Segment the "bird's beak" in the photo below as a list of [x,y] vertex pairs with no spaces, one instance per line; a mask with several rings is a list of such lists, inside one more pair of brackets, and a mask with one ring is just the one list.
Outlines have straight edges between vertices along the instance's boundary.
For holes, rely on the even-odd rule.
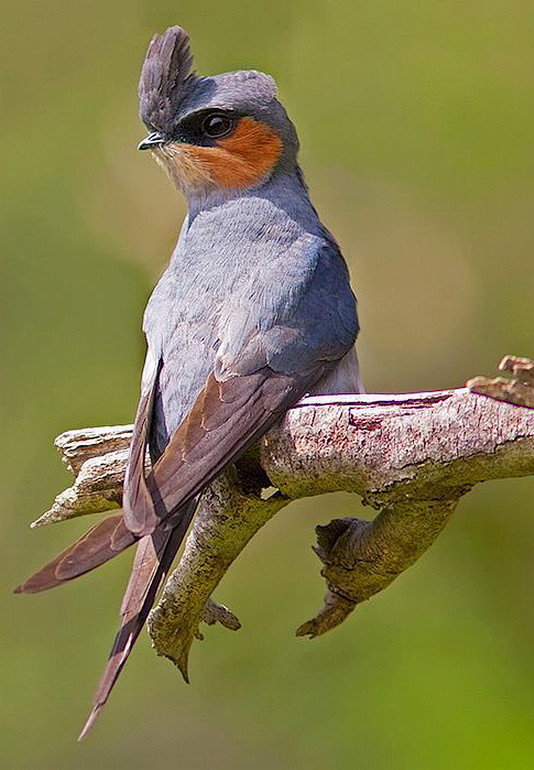
[[137,148],[139,150],[146,150],[153,149],[158,146],[163,144],[165,141],[164,137],[158,132],[152,132],[144,139],[140,142]]

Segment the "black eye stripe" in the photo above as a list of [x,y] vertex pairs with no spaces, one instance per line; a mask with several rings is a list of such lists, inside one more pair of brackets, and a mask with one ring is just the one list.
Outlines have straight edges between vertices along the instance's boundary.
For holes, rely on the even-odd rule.
[[210,146],[214,142],[232,133],[240,119],[241,115],[233,111],[217,109],[199,111],[188,116],[181,121],[176,128],[175,132],[175,136],[177,140],[202,146]]

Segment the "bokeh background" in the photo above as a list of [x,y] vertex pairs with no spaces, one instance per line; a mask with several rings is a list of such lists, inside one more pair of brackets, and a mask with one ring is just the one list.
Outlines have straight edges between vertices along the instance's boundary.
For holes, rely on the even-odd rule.
[[211,628],[191,653],[192,686],[186,687],[170,664],[155,657],[144,634],[96,730],[81,747],[75,743],[115,630],[119,597],[128,573],[130,555],[52,594],[26,598],[10,596],[10,588],[88,526],[84,520],[30,532],[27,525],[70,480],[51,447],[55,434],[70,428],[132,421],[144,348],[139,326],[144,303],[171,250],[185,207],[155,163],[134,149],[145,132],[137,117],[136,87],[141,60],[151,34],[177,22],[190,30],[201,73],[257,67],[273,74],[301,136],[303,164],[318,208],[343,245],[359,296],[362,327],[360,354],[369,391],[419,390],[459,386],[472,374],[491,373],[503,353],[532,354],[534,201],[532,179],[534,5],[524,1],[307,0],[187,4],[165,0],[3,1],[3,316],[3,588],[0,598],[3,635],[2,764],[10,770],[91,770],[104,767],[245,770],[525,770],[533,765],[532,617],[533,481],[527,479],[487,483],[466,496],[448,529],[420,563],[337,630],[315,642],[294,639],[294,629],[318,607],[324,590],[311,548],[314,525],[337,515],[362,515],[358,499],[345,495],[302,501],[285,510],[256,537],[216,593],[244,622],[239,634]]

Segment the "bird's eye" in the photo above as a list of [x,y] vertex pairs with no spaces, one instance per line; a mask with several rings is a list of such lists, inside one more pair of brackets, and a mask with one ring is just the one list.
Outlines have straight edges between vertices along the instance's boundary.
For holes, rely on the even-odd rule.
[[227,115],[219,113],[212,113],[205,118],[202,123],[202,131],[204,135],[211,139],[214,139],[222,137],[230,133],[234,126],[234,120]]

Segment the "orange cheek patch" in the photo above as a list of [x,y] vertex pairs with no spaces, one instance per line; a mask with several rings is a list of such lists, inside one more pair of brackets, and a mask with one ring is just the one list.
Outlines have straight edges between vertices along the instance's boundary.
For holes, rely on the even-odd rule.
[[218,141],[217,147],[189,147],[188,151],[209,174],[214,183],[225,188],[246,188],[258,182],[263,177],[271,173],[279,159],[282,149],[282,142],[277,133],[265,124],[250,117],[241,118],[236,128],[231,135]]

